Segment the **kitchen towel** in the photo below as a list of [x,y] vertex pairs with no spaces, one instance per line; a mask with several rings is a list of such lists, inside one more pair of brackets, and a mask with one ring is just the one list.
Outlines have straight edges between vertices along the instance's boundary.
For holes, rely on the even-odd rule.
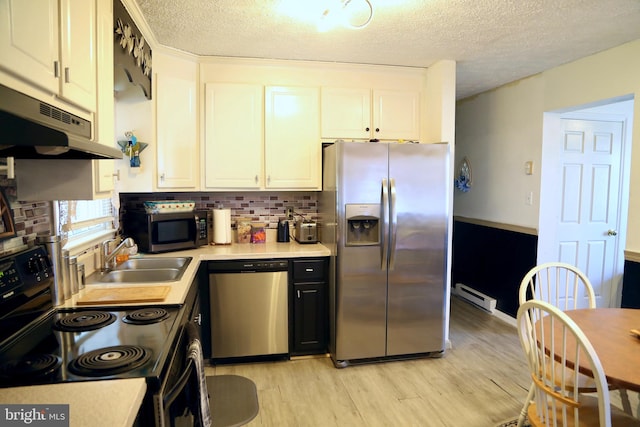
[[213,242],[216,244],[230,244],[232,240],[231,239],[231,214],[230,209],[213,209]]

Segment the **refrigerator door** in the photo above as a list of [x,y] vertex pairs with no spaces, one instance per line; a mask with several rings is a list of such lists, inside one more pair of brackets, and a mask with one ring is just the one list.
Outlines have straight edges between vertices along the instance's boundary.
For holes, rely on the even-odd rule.
[[389,144],[390,213],[392,225],[388,273],[387,356],[443,351],[445,347],[444,328],[445,285],[447,238],[448,144]]
[[377,244],[346,245],[346,233],[349,227],[345,213],[347,205],[372,205],[376,204],[380,206],[379,211],[380,223],[378,227],[379,232],[383,233],[385,229],[382,201],[382,184],[388,175],[388,149],[386,144],[358,143],[336,143],[336,167],[337,213],[336,271],[334,300],[335,308],[335,344],[331,350],[335,361],[379,357],[384,356],[386,347],[386,302],[387,288],[386,263],[382,263],[382,235]]

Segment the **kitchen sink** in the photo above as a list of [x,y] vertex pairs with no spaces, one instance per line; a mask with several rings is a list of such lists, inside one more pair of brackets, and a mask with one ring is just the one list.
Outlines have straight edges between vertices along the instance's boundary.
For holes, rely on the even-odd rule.
[[187,267],[191,261],[191,257],[164,257],[162,258],[134,258],[123,262],[113,269],[116,270],[137,270],[160,269],[183,269]]
[[168,282],[177,281],[181,278],[183,271],[175,268],[164,268],[162,269],[150,269],[128,270],[114,270],[104,274],[99,278],[99,282],[116,283],[134,282],[147,283]]
[[193,258],[189,257],[152,257],[146,258],[142,258],[133,258],[123,262],[111,270],[103,273],[97,272],[87,278],[87,284],[113,283],[114,284],[126,283],[147,284],[174,282],[179,281]]

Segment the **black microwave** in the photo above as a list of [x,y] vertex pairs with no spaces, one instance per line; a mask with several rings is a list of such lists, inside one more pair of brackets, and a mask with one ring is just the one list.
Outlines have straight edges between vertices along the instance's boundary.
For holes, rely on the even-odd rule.
[[154,214],[141,211],[126,212],[123,218],[123,234],[134,239],[140,251],[147,253],[157,253],[194,248],[208,244],[212,239],[213,215],[211,210],[195,210],[191,212],[161,213]]

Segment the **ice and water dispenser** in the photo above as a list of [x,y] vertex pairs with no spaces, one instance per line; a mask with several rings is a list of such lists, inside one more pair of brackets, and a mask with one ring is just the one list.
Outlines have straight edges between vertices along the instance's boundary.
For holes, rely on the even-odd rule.
[[380,244],[380,225],[381,208],[380,204],[345,204],[346,232],[346,246],[368,246]]

